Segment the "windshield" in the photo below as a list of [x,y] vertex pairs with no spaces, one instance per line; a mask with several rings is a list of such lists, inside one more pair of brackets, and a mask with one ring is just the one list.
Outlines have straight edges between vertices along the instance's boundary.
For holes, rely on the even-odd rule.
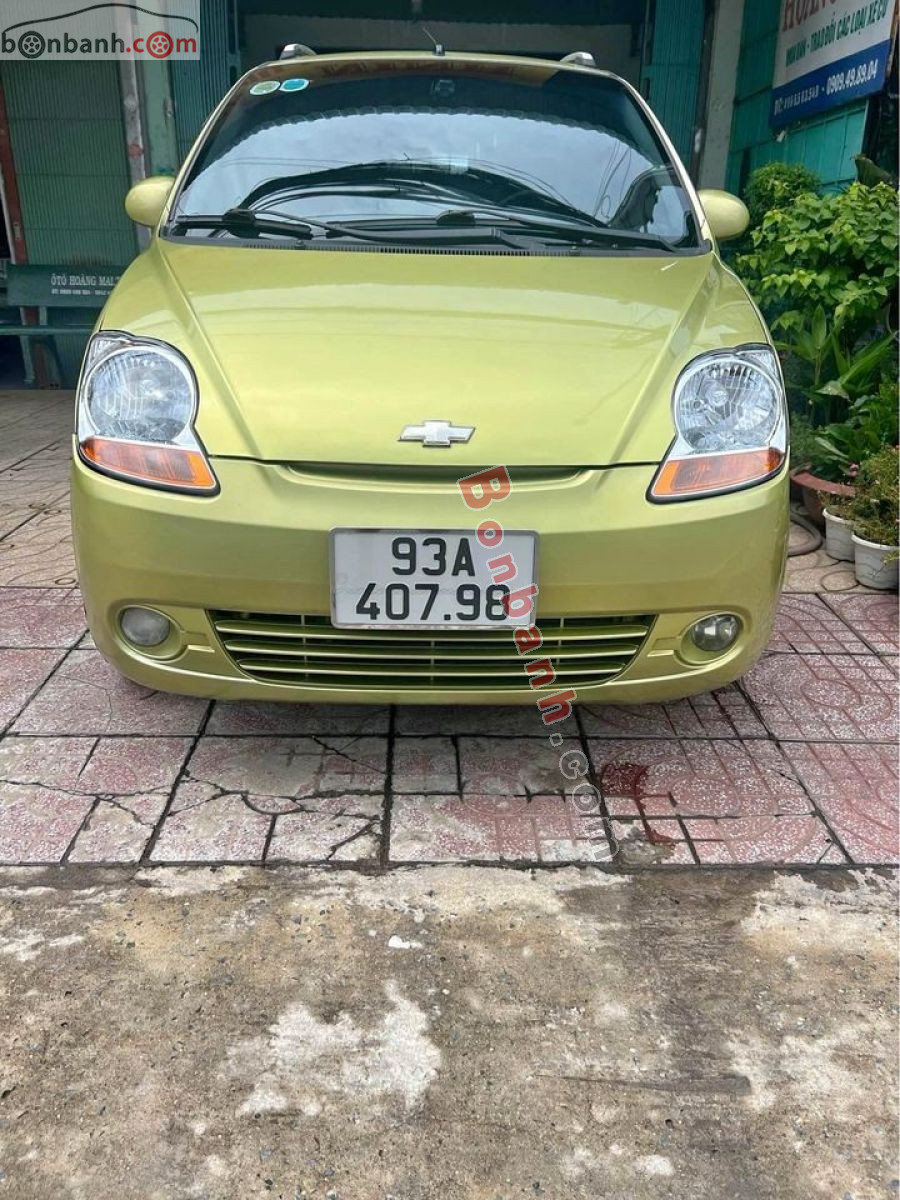
[[691,251],[700,245],[691,205],[670,159],[627,89],[613,77],[561,69],[554,63],[431,58],[301,59],[261,67],[247,77],[207,137],[174,206],[167,234],[242,243],[294,237],[293,246],[326,239],[330,247],[427,239],[429,246],[449,247],[490,242],[500,247],[536,252],[563,245],[604,253],[626,250],[635,253]]

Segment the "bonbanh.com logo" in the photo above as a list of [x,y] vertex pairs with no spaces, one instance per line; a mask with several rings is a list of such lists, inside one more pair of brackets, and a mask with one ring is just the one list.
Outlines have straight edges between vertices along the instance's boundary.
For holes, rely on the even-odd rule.
[[146,0],[142,3],[131,3],[126,0],[108,0],[86,4],[71,0],[0,0],[0,59],[27,60],[143,59],[172,60],[197,59],[200,52],[199,0]]

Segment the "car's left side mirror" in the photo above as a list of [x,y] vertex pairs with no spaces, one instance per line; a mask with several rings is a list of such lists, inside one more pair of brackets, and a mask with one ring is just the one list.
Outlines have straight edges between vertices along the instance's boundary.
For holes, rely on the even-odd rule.
[[712,233],[717,240],[722,241],[738,237],[747,229],[749,222],[749,211],[740,198],[723,190],[713,189],[701,189],[698,194]]
[[131,187],[125,198],[125,208],[129,217],[138,224],[152,228],[158,224],[174,182],[173,177],[157,175],[145,178]]

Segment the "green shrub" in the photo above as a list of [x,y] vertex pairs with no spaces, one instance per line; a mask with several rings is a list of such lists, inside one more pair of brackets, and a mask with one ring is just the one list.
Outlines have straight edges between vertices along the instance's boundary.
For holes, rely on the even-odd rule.
[[775,162],[757,169],[750,176],[744,192],[744,199],[750,214],[751,228],[759,225],[770,210],[788,206],[797,196],[807,192],[817,192],[821,185],[819,177],[804,165]]
[[816,431],[807,417],[801,414],[791,413],[790,420],[790,464],[791,470],[797,470],[814,465],[820,449],[818,445]]
[[789,332],[808,328],[810,314],[819,307],[842,329],[846,347],[852,347],[860,336],[884,325],[889,307],[896,303],[898,276],[898,200],[896,191],[884,183],[870,188],[857,183],[837,194],[819,195],[809,192],[794,196],[787,206],[769,210],[750,235],[751,249],[736,259],[736,268],[774,330]]
[[875,395],[863,395],[851,403],[846,419],[842,422],[827,425],[814,433],[811,460],[816,474],[831,480],[854,480],[861,463],[876,457],[882,446],[896,446],[898,439],[898,405],[897,388],[893,381],[885,380]]
[[887,446],[861,464],[855,483],[856,493],[847,508],[846,516],[850,519],[853,531],[859,538],[885,546],[898,546],[898,520],[900,516],[900,487],[898,483],[898,452],[896,447]]

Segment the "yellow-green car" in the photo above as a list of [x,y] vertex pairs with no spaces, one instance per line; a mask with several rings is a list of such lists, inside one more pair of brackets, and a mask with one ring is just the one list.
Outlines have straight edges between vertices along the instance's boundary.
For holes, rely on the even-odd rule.
[[152,231],[148,247],[121,277],[88,347],[79,385],[72,502],[77,558],[90,627],[99,650],[127,676],[150,687],[210,697],[292,701],[544,703],[545,717],[575,701],[632,702],[668,700],[722,685],[744,673],[767,644],[783,570],[788,525],[785,404],[778,362],[760,314],[715,247],[747,224],[743,204],[722,192],[696,192],[664,132],[637,92],[619,78],[584,65],[475,54],[377,53],[291,57],[254,68],[224,97],[175,180],[151,177],[131,189],[125,207]]

